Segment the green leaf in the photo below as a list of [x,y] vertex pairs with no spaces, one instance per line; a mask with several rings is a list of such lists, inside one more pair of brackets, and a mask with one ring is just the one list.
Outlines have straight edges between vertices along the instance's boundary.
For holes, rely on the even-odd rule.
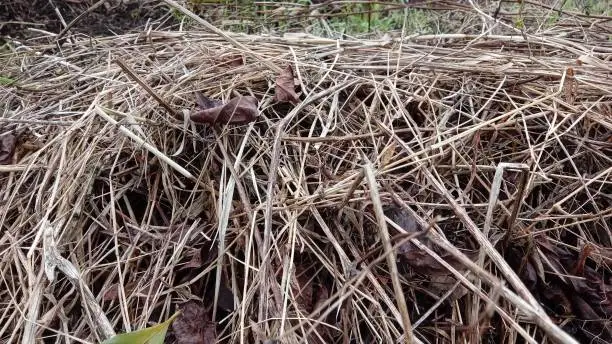
[[524,29],[525,27],[523,19],[517,19],[515,23],[515,27],[519,29]]
[[163,344],[167,330],[172,321],[181,313],[177,311],[174,315],[164,322],[154,326],[142,329],[137,331],[119,334],[102,342],[102,344]]
[[0,75],[0,85],[8,86],[15,82],[13,79],[6,77]]

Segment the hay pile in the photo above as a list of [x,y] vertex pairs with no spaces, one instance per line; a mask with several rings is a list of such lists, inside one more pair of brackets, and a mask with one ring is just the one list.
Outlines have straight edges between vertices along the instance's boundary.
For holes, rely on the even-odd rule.
[[[105,38],[75,37],[58,49],[54,42],[29,41],[3,57],[2,75],[15,80],[0,93],[0,207],[0,272],[0,341],[28,343],[45,338],[52,341],[97,342],[117,332],[133,331],[167,319],[187,300],[193,300],[167,338],[185,344],[185,335],[196,335],[197,342],[252,343],[275,339],[283,343],[389,343],[411,338],[414,342],[543,342],[610,341],[610,282],[612,138],[612,77],[609,21],[593,19],[590,26],[560,26],[555,30],[523,35],[507,28],[494,35],[455,34],[339,41],[302,35],[275,37],[172,31],[151,31]],[[258,99],[258,118],[248,124],[200,124],[188,119],[196,108],[196,90],[209,99],[227,102],[235,96],[252,96]],[[287,65],[294,71],[299,102],[276,102],[277,79],[287,78]]]

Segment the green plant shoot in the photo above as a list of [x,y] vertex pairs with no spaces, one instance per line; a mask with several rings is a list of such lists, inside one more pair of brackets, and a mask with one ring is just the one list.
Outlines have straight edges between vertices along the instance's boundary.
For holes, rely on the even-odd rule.
[[181,312],[177,312],[164,322],[153,326],[136,331],[119,334],[102,342],[102,344],[163,344],[167,330],[172,322]]

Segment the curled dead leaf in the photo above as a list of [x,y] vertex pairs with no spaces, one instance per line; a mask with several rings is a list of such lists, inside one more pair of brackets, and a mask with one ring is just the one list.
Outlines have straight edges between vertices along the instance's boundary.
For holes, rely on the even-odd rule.
[[328,301],[329,297],[329,293],[330,294],[328,289],[325,285],[321,284],[317,286],[317,293],[315,293],[316,297],[316,301],[314,306],[313,307],[314,310],[324,303]]
[[292,294],[295,295],[297,303],[301,309],[309,313],[313,310],[313,286],[310,279],[311,276],[307,273],[307,269],[301,266],[296,266],[296,275],[292,276],[291,287],[293,291]]
[[208,313],[201,302],[194,300],[189,300],[181,306],[181,315],[173,322],[172,327],[177,344],[211,344],[216,342],[216,329],[214,323],[210,321],[210,317]]
[[[416,271],[431,276],[439,275],[444,276],[448,275],[448,269],[441,264],[431,255],[424,250],[418,247],[410,241],[407,241],[398,247],[398,256]],[[407,211],[398,207],[390,207],[385,212],[388,217],[395,223],[404,229],[405,232],[411,234],[425,234],[425,233],[414,217]],[[423,244],[435,252],[448,263],[456,269],[460,270],[464,269],[463,265],[455,258],[446,252],[442,251],[428,239],[426,235],[421,235],[418,239]],[[463,253],[474,261],[477,252],[472,252],[464,251]]]
[[[545,282],[540,276],[537,281],[538,294],[543,304],[555,313],[571,318],[565,327],[572,327],[577,330],[578,337],[586,342],[601,343],[612,343],[612,327],[607,319],[612,312],[612,286],[609,279],[605,278],[597,269],[585,263],[595,248],[587,243],[578,254],[562,246],[557,245],[543,236],[535,240],[541,255],[545,255],[546,260],[542,261],[548,265]],[[521,256],[516,254],[511,257],[515,260]],[[527,281],[534,278],[530,276]],[[524,273],[521,278],[525,279]]]
[[16,137],[11,133],[1,136],[0,137],[0,164],[3,165],[9,164],[12,162],[12,158],[14,153],[16,142]]
[[181,267],[181,269],[198,268],[202,267],[204,264],[202,260],[201,254],[202,250],[200,249],[193,249],[191,253],[191,257],[190,261],[185,264],[185,265]]
[[209,109],[223,105],[223,102],[215,99],[210,98],[205,96],[200,92],[195,92],[196,99],[196,103],[200,108],[204,110]]
[[276,78],[275,93],[274,100],[280,102],[290,102],[295,104],[299,102],[299,96],[295,93],[294,76],[292,67],[289,65]]
[[524,267],[520,272],[520,276],[523,281],[525,284],[529,289],[531,291],[535,290],[537,288],[538,276],[536,270],[531,262],[527,262]]
[[119,294],[119,285],[116,283],[112,285],[104,292],[103,297],[102,299],[105,301],[115,300],[118,298]]
[[235,97],[225,104],[219,101],[196,94],[197,102],[201,109],[195,112],[190,116],[192,121],[199,123],[206,123],[211,125],[216,124],[245,124],[256,120],[259,115],[258,106],[258,102],[256,98],[251,96],[241,96]]
[[388,166],[392,161],[394,156],[396,153],[397,144],[393,140],[390,145],[384,148],[383,153],[382,152],[380,159],[380,165],[384,167]]

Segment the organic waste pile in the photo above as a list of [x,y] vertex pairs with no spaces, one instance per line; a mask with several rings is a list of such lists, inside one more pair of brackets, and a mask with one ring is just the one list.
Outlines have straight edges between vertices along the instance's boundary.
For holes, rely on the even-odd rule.
[[612,138],[612,31],[609,18],[567,16],[548,30],[520,30],[483,12],[473,12],[475,24],[455,34],[412,35],[391,34],[378,39],[333,39],[295,33],[282,36],[233,34],[202,25],[202,30],[146,30],[108,37],[91,37],[75,34],[60,42],[53,36],[22,41],[2,53],[0,101],[0,342],[100,342],[117,334],[169,323],[166,343],[292,343],[453,342],[602,343],[611,342]]

